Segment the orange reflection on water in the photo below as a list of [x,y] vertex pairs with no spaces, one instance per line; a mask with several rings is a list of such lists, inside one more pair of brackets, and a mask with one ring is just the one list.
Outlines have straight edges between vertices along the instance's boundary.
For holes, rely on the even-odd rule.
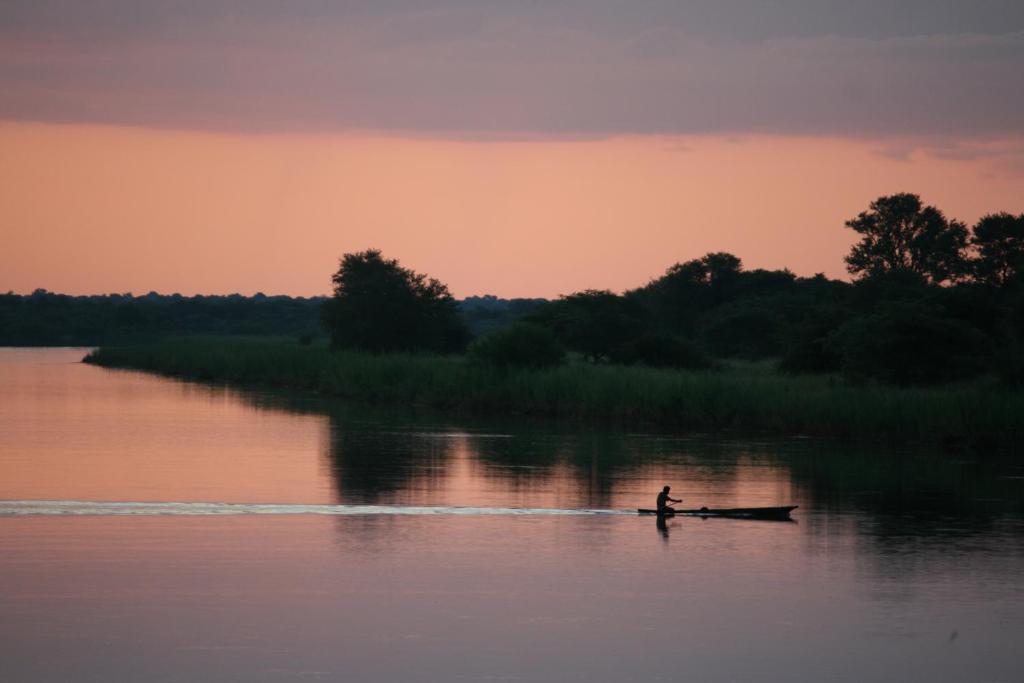
[[329,475],[321,466],[318,455],[325,442],[327,419],[323,416],[258,409],[229,393],[132,372],[114,371],[78,364],[83,350],[3,350],[0,366],[0,494],[2,499],[52,499],[165,501],[334,502]]

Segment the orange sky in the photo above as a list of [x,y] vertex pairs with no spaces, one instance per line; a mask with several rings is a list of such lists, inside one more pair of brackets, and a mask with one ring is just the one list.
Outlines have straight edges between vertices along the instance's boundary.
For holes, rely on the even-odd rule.
[[374,133],[319,135],[199,133],[111,126],[54,125],[0,122],[0,291],[28,292],[37,287],[69,293],[144,292],[325,294],[340,254],[375,246],[410,267],[446,281],[456,296],[490,293],[506,296],[552,296],[592,287],[619,290],[640,285],[674,263],[714,250],[733,251],[750,267],[789,268],[800,274],[844,275],[842,259],[854,237],[842,224],[881,194],[911,190],[955,217],[971,222],[990,210],[1024,211],[1024,173],[1020,139],[965,140],[938,146],[919,140],[784,136],[642,136],[579,140],[447,140]]

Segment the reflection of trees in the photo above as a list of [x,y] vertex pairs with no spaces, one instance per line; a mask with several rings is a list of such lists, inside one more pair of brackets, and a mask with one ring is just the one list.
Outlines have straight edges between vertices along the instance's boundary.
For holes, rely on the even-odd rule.
[[421,431],[406,424],[373,426],[346,419],[344,414],[336,412],[330,415],[330,438],[328,448],[328,458],[332,479],[340,502],[352,504],[365,504],[401,502],[403,494],[407,494],[413,489],[429,491],[439,489],[447,474],[454,444],[450,439],[424,437]]
[[582,507],[605,507],[610,504],[613,487],[622,470],[629,468],[628,446],[621,436],[585,438],[574,435],[522,431],[507,438],[474,437],[473,432],[494,433],[493,429],[473,429],[463,438],[444,438],[443,433],[465,431],[428,423],[387,425],[367,425],[332,413],[329,449],[329,463],[339,500],[349,503],[393,502],[414,490],[426,492],[443,488],[454,458],[460,450],[477,466],[477,475],[496,484],[497,489],[508,493],[507,499],[521,499],[537,492],[554,488],[571,492],[566,503]]
[[522,432],[509,439],[482,439],[473,443],[476,457],[483,466],[483,476],[499,480],[501,485],[513,491],[527,492],[555,488],[566,491],[567,503],[580,507],[609,507],[617,472],[625,465],[621,458],[625,447],[620,437],[570,435],[546,432],[536,433]]
[[[457,427],[428,416],[404,415],[336,405],[330,412],[328,463],[339,501],[347,503],[388,503],[411,502],[437,504],[432,493],[440,493],[456,474],[455,460],[459,457],[469,460],[472,491],[496,505],[555,505],[561,507],[612,508],[625,483],[647,480],[649,471],[661,471],[677,480],[696,479],[706,483],[710,493],[732,489],[738,476],[737,456],[750,453],[749,447],[727,442],[632,435],[611,429],[559,430],[524,424],[464,419]],[[652,497],[656,491],[645,486],[638,495]],[[453,504],[466,504],[466,500],[456,499]],[[455,433],[464,435],[452,438],[444,435]]]
[[[452,463],[458,454],[472,464],[468,485],[500,492],[493,502],[551,500],[543,495],[553,493],[558,505],[603,508],[654,493],[646,490],[652,477],[664,475],[667,483],[699,482],[700,495],[722,500],[744,492],[734,489],[747,463],[768,464],[792,483],[794,501],[804,508],[851,514],[860,536],[892,548],[913,539],[929,542],[960,539],[997,530],[1002,519],[1024,515],[1024,467],[1010,459],[856,446],[818,440],[715,440],[656,434],[637,436],[611,429],[460,417],[457,428],[437,415],[327,402],[313,394],[240,390],[182,381],[182,392],[203,394],[212,401],[239,399],[257,409],[330,416],[327,462],[339,501],[355,503],[429,501],[452,474]],[[450,432],[465,432],[466,437],[444,438]],[[512,438],[489,438],[483,434],[507,434]],[[816,533],[815,521],[808,519],[810,533]]]
[[[732,488],[737,478],[737,455],[746,452],[742,446],[695,440],[632,435],[620,431],[588,429],[584,431],[558,432],[521,432],[514,439],[482,441],[476,444],[476,456],[484,467],[484,476],[501,479],[511,489],[535,490],[556,485],[559,489],[574,491],[567,504],[577,507],[608,508],[616,506],[615,497],[636,480],[647,482],[648,472],[659,471],[671,472],[677,480],[699,478],[713,483],[715,489]],[[645,489],[637,494],[644,500],[655,497],[656,489]]]
[[795,450],[786,458],[793,482],[802,492],[802,497],[814,507],[832,512],[863,512],[862,520],[872,528],[862,530],[880,542],[890,539],[899,543],[909,537],[963,536],[990,530],[1000,517],[1024,514],[1024,498],[1021,494],[1021,480],[1005,476],[1014,470],[1015,464],[999,459],[969,458],[962,454],[884,450],[869,451],[831,444],[824,449],[820,444]]
[[912,599],[921,576],[933,581],[967,581],[969,585],[982,585],[996,576],[1000,580],[1020,562],[1024,546],[1018,530],[1020,518],[1024,513],[1023,481],[1006,476],[1021,471],[1020,464],[996,459],[969,459],[963,454],[872,450],[816,445],[790,454],[788,459],[792,480],[810,506],[828,511],[828,516],[811,516],[806,527],[811,545],[824,542],[821,537],[835,535],[850,536],[853,546],[875,595],[885,601]]

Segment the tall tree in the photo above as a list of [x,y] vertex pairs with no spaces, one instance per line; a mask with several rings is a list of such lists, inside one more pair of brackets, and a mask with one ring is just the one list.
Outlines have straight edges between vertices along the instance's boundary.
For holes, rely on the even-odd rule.
[[855,275],[874,276],[903,271],[910,271],[935,284],[958,280],[969,272],[965,254],[968,233],[965,225],[960,221],[947,219],[941,211],[932,206],[923,206],[917,194],[903,193],[878,198],[870,204],[869,210],[846,222],[846,226],[858,232],[862,237],[845,259],[850,273]]
[[383,258],[379,250],[368,250],[363,252],[345,254],[341,260],[339,270],[333,275],[334,293],[323,305],[321,315],[323,325],[330,334],[333,347],[359,349],[373,352],[408,351],[456,352],[464,349],[468,340],[468,335],[457,306],[446,285],[439,281],[400,266],[397,260]]
[[1003,286],[1015,279],[1019,278],[1024,271],[1024,213],[1017,216],[1004,212],[984,216],[974,227],[971,243],[977,251],[977,256],[973,263],[975,276],[978,281],[997,286]]

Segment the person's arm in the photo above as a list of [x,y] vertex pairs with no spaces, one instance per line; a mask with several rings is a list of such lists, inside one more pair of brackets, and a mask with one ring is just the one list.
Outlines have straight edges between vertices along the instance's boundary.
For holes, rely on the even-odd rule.
[[682,501],[682,499],[675,499],[669,498],[669,500],[675,503],[683,502]]

